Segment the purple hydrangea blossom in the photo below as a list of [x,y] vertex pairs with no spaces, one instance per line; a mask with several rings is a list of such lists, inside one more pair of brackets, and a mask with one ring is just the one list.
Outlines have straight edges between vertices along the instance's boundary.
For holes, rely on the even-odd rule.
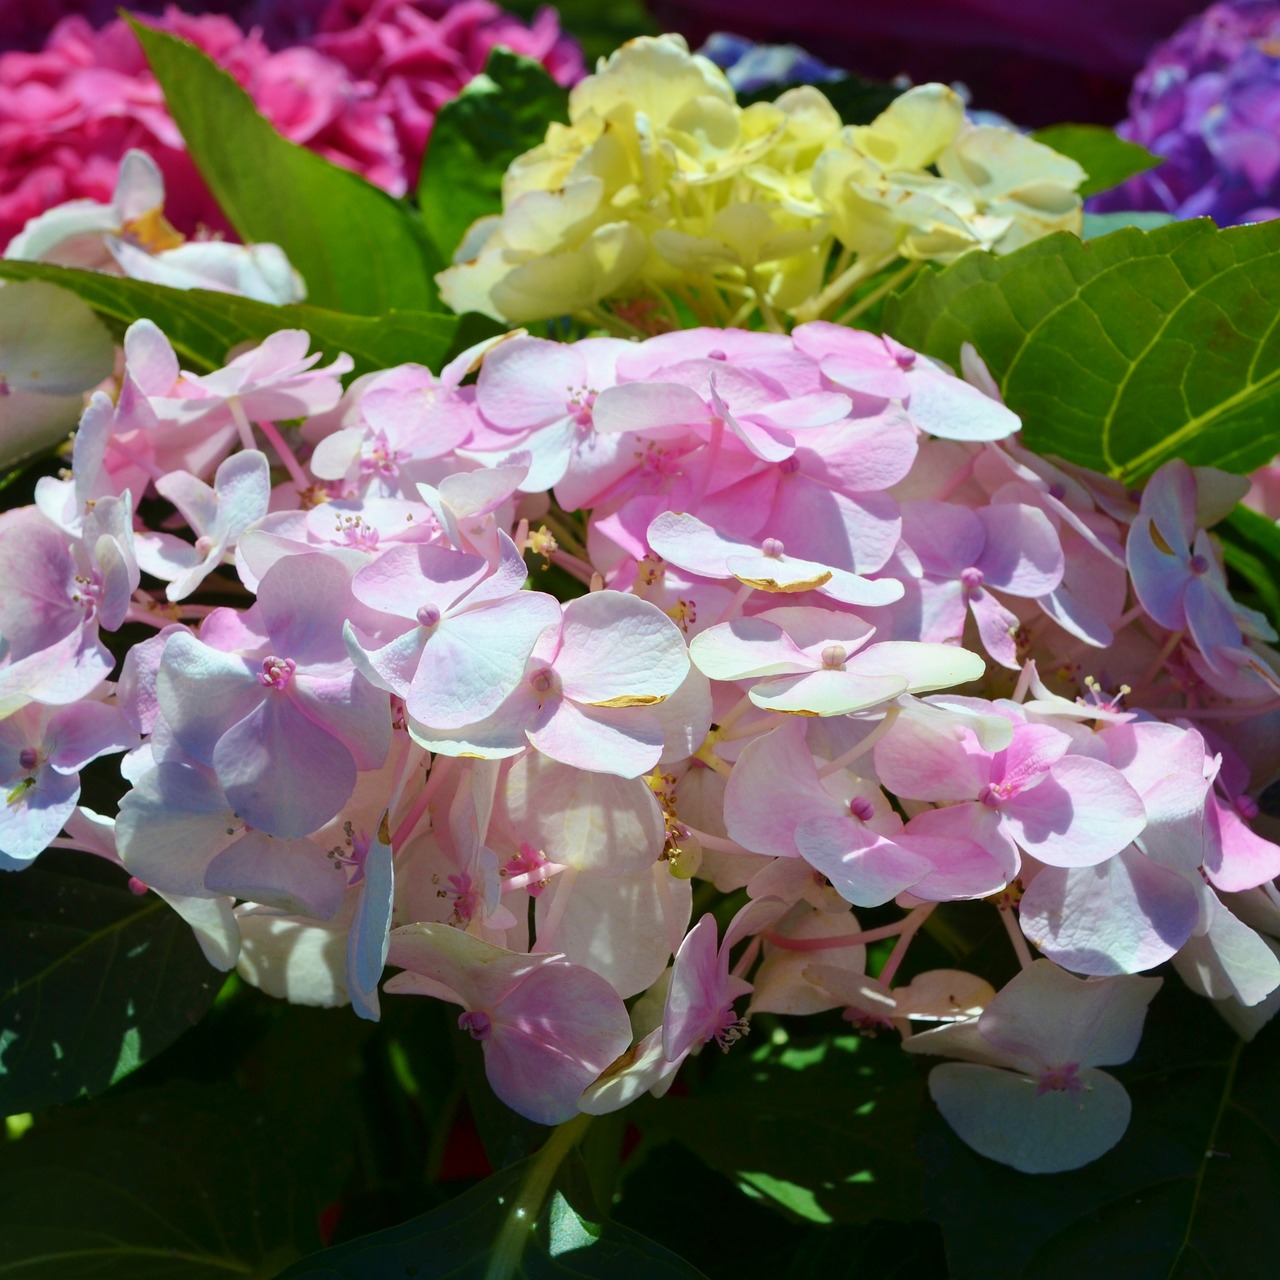
[[1179,218],[1209,215],[1222,226],[1269,219],[1280,214],[1280,5],[1273,0],[1225,0],[1185,24],[1171,38],[1157,47],[1135,80],[1129,103],[1129,117],[1116,129],[1119,134],[1165,157],[1164,163],[1094,200],[1096,212],[1130,209],[1166,211]]

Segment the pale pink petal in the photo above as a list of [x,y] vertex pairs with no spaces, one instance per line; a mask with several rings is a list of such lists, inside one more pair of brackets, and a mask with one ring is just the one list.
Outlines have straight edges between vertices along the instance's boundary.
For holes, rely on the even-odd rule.
[[1058,1173],[1082,1167],[1116,1146],[1128,1126],[1132,1106],[1125,1090],[1111,1075],[1090,1068],[1078,1072],[1079,1091],[1039,1091],[1035,1078],[972,1063],[946,1063],[932,1069],[929,1079],[930,1093],[941,1113],[962,1140],[980,1154],[1026,1173]]

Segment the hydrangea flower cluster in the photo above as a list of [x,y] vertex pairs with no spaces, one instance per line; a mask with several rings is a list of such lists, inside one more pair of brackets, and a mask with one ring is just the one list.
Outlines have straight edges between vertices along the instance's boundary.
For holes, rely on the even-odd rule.
[[1158,46],[1134,82],[1127,117],[1116,132],[1166,158],[1160,166],[1093,200],[1092,206],[1101,211],[1132,209],[1165,211],[1180,219],[1209,215],[1222,227],[1280,216],[1280,6],[1273,0],[1222,0],[1185,24],[1167,41]]
[[[968,121],[959,94],[941,84],[922,85],[901,95],[869,126],[846,126],[825,96],[811,85],[786,91],[775,101],[740,107],[728,77],[706,57],[691,54],[679,36],[631,40],[570,92],[569,124],[550,126],[544,143],[513,161],[503,180],[503,214],[477,220],[455,253],[455,265],[438,277],[443,297],[457,311],[475,310],[515,324],[574,312],[627,333],[681,328],[681,308],[706,323],[740,326],[759,313],[766,327],[780,329],[780,313],[806,322],[827,316],[861,284],[894,265],[949,261],[972,248],[1010,251],[1055,229],[1080,230],[1082,169],[1074,161],[1010,129]],[[835,244],[841,248],[834,278],[823,280]]]
[[[437,373],[410,364],[341,383],[346,357],[322,366],[305,333],[284,330],[204,377],[183,372],[163,332],[141,320],[127,331],[119,397],[96,394],[79,425],[70,475],[40,480],[34,505],[0,516],[0,866],[17,872],[50,845],[109,857],[189,920],[212,962],[283,998],[376,1016],[386,993],[420,994],[456,1004],[499,1098],[548,1125],[666,1091],[687,1055],[740,1040],[753,1013],[841,1010],[858,1029],[897,1028],[910,1052],[940,1057],[929,1086],[944,1116],[975,1149],[1026,1171],[1076,1168],[1115,1144],[1129,1119],[1128,1095],[1103,1069],[1131,1057],[1164,960],[1246,1032],[1259,1026],[1280,983],[1280,849],[1253,830],[1254,793],[1278,773],[1280,678],[1274,631],[1230,595],[1210,528],[1241,494],[1236,478],[1172,461],[1139,492],[1029,454],[975,359],[966,381],[889,339],[817,321],[784,336],[731,329],[559,345],[515,332],[466,351]],[[974,974],[902,969],[939,903],[999,913],[1022,971],[998,994]],[[119,752],[128,789],[114,818],[79,806],[79,772],[96,757]],[[732,919],[693,913],[693,880],[744,900]],[[116,665],[109,644],[127,622],[150,630]],[[868,943],[895,939],[879,973],[866,973]],[[898,906],[895,922],[864,929],[858,911]]]
[[[154,23],[193,42],[230,73],[283,135],[399,196],[414,186],[436,112],[483,69],[490,49],[500,44],[542,62],[563,85],[583,74],[577,45],[560,32],[554,9],[541,10],[530,28],[488,0],[449,4],[439,0],[332,0],[311,40],[273,52],[255,29],[245,33],[231,18],[215,15],[192,16],[172,6]],[[32,218],[70,199],[109,201],[121,159],[130,148],[142,148],[158,162],[172,194],[170,217],[184,232],[229,230],[223,215],[194,169],[134,35],[120,18],[96,31],[83,17],[71,16],[58,23],[40,52],[0,54],[0,247],[7,243]]]

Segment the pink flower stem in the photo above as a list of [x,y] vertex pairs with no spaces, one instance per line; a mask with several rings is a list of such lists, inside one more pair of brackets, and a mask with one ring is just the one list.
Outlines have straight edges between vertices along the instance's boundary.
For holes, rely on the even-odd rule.
[[740,977],[746,973],[754,962],[762,947],[762,936],[757,934],[750,942],[732,969],[733,976]]
[[916,908],[910,913],[903,925],[898,941],[878,977],[882,984],[889,987],[904,958],[911,942],[916,934],[936,907],[937,903],[929,903]]
[[148,626],[160,630],[172,623],[174,619],[171,615],[167,616],[153,609],[131,604],[126,613],[124,621]]
[[[1059,663],[1064,663],[1072,661],[1086,653],[1099,651],[1099,647],[1086,641],[1081,640],[1054,656]],[[1144,611],[1139,604],[1121,616],[1111,627],[1114,636],[1144,615]]]
[[752,585],[743,582],[727,607],[724,613],[714,625],[722,625],[736,618],[747,600],[755,589]]
[[818,779],[823,779],[842,769],[875,747],[880,740],[886,735],[901,713],[901,707],[896,704],[888,708],[882,721],[867,737],[844,753],[818,770]]
[[783,722],[783,713],[771,713],[762,718],[727,732],[720,732],[719,741],[737,741],[761,735],[772,730]]
[[569,869],[567,865],[548,862],[536,869],[513,876],[502,878],[500,891],[504,894],[525,889],[544,882],[556,875]]
[[565,551],[558,549],[549,553],[549,560],[580,582],[589,585],[595,572],[592,566],[579,558]]
[[1241,704],[1230,707],[1187,707],[1179,709],[1151,709],[1153,714],[1161,716],[1185,717],[1191,719],[1242,719],[1248,716],[1261,715],[1280,709],[1280,698],[1274,698],[1262,703]]
[[122,443],[118,437],[111,440],[108,447],[112,452],[117,453],[127,461],[146,473],[153,481],[162,478],[166,473],[155,464],[140,456],[127,446]]
[[257,450],[257,444],[253,436],[252,427],[241,403],[238,398],[233,397],[227,401],[227,405],[237,429],[242,446],[246,450]]
[[722,734],[754,706],[747,694],[743,694],[737,703],[718,722],[717,726]]
[[903,920],[887,925],[846,935],[837,935],[830,937],[795,938],[768,929],[761,934],[769,943],[783,949],[801,952],[819,951],[857,946],[901,935],[911,922],[911,916],[907,916]]
[[270,421],[261,421],[256,424],[276,452],[293,482],[300,492],[310,489],[314,483],[301,466],[292,450],[275,424]]
[[1004,926],[1009,937],[1022,969],[1030,968],[1034,961],[1028,945],[1018,923],[1014,920],[1012,911],[1005,909],[999,911]]
[[571,867],[563,872],[544,921],[538,930],[535,945],[538,953],[546,953],[554,950],[557,934],[568,904],[578,872],[576,868]]
[[681,825],[689,832],[690,836],[705,848],[735,854],[747,854],[751,852],[730,839],[718,837],[683,823]]
[[433,765],[425,783],[406,815],[395,828],[392,840],[392,849],[400,849],[418,824],[426,810],[446,771]]

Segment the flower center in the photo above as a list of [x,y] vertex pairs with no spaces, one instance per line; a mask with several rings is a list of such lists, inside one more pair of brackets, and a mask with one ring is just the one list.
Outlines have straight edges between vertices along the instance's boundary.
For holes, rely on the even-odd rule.
[[262,686],[282,692],[288,685],[296,671],[296,662],[289,658],[281,658],[273,655],[263,659],[262,669],[257,678]]
[[458,1021],[459,1028],[468,1032],[475,1039],[481,1041],[488,1039],[492,1032],[492,1021],[489,1015],[483,1010],[468,1010],[460,1015]]
[[1058,1067],[1046,1069],[1039,1077],[1037,1084],[1037,1096],[1050,1092],[1064,1092],[1077,1093],[1085,1090],[1085,1085],[1079,1078],[1079,1063],[1069,1063]]
[[960,573],[960,581],[968,597],[974,595],[982,588],[984,581],[984,573],[975,567],[967,567]]
[[554,672],[549,668],[543,668],[534,673],[529,679],[529,684],[537,694],[544,695],[553,691],[556,683]]
[[419,624],[428,629],[434,628],[441,621],[441,610],[433,604],[427,604],[420,607],[416,612],[416,617]]
[[771,537],[764,540],[761,549],[763,556],[770,558],[781,558],[784,553],[784,545],[782,541]]
[[867,822],[874,816],[875,810],[873,802],[865,796],[858,795],[853,797],[848,804],[852,816],[860,822]]
[[34,770],[39,762],[39,754],[34,748],[26,747],[20,751],[18,759],[20,767],[27,772]]
[[1201,575],[1207,573],[1210,567],[1210,563],[1204,555],[1198,553],[1191,556],[1189,562],[1189,568],[1194,574]]
[[825,669],[843,670],[847,655],[846,649],[837,642],[824,647],[821,654],[822,664]]

